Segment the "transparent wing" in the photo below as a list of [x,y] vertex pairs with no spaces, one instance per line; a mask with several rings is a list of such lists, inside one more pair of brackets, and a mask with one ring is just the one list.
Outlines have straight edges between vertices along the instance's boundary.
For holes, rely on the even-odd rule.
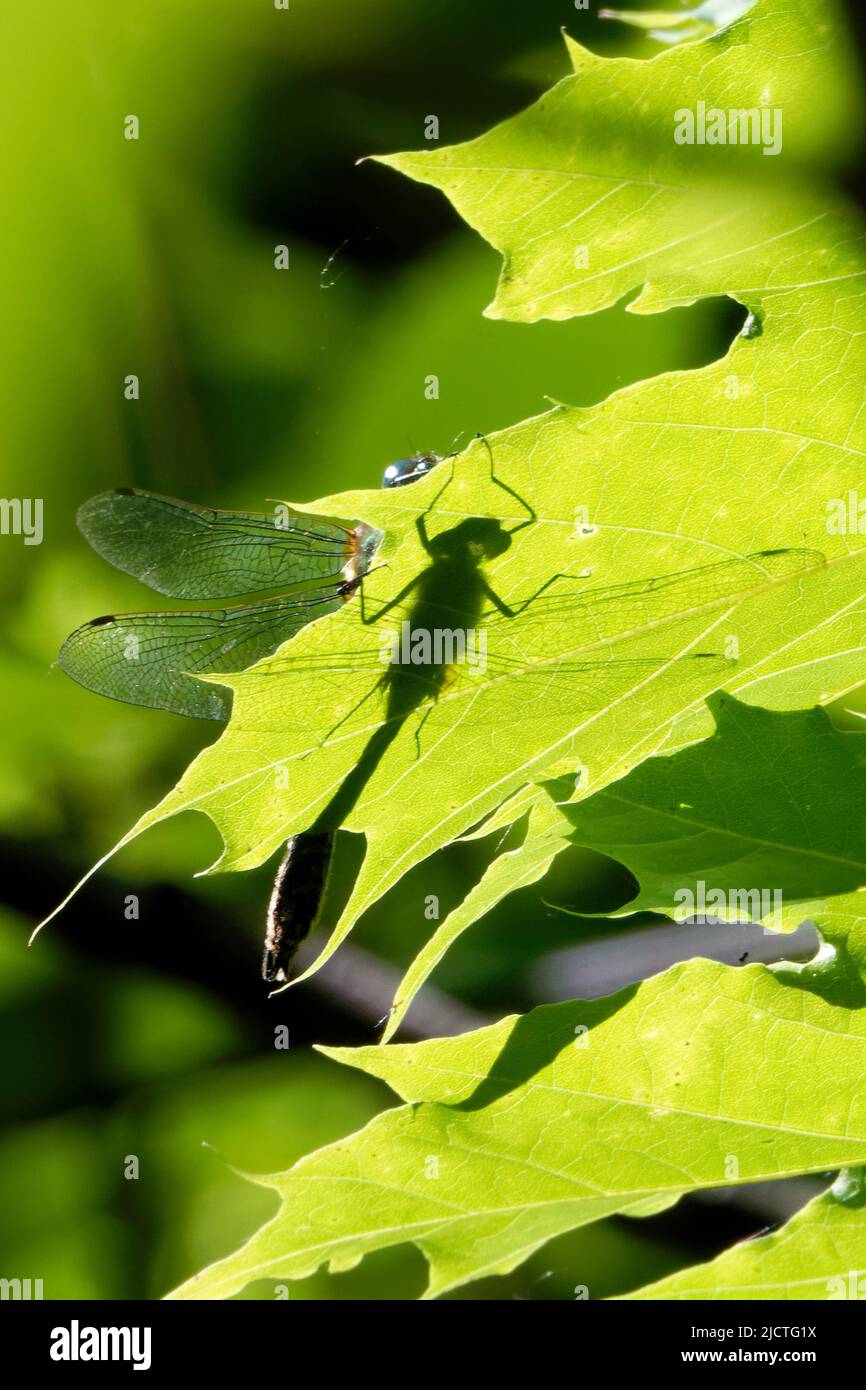
[[536,662],[499,656],[490,652],[482,654],[470,647],[468,655],[449,665],[384,665],[379,655],[369,649],[298,660],[288,655],[284,664],[271,664],[267,675],[294,678],[315,683],[324,703],[326,691],[331,692],[334,704],[351,702],[352,691],[360,692],[355,702],[360,709],[367,695],[378,689],[383,704],[387,704],[388,690],[399,681],[405,694],[402,713],[415,704],[476,694],[485,687],[507,678],[519,683],[519,695],[507,719],[515,724],[525,716],[529,701],[535,706],[546,698],[567,701],[575,712],[599,709],[610,695],[612,685],[639,684],[668,668],[714,678],[720,686],[737,667],[737,660],[713,651],[689,652],[673,656],[662,649],[654,657],[618,658],[606,653],[587,659],[559,657]]
[[[803,548],[759,552],[668,574],[614,584],[599,584],[593,576],[556,574],[535,592],[527,594],[523,586],[497,595],[514,610],[511,615],[495,611],[486,611],[482,623],[500,646],[512,639],[559,651],[587,648],[591,642],[621,641],[635,632],[646,631],[743,600],[826,564],[826,557],[819,551]],[[443,602],[437,606],[443,617],[452,618],[457,626],[466,614],[458,605],[449,610]],[[386,623],[411,617],[412,602],[411,594]]]
[[[381,628],[393,633],[395,646],[391,664],[382,665],[382,632],[378,652],[370,649],[297,657],[289,653],[270,672],[315,682],[324,699],[325,688],[332,685],[334,703],[343,703],[342,728],[352,719],[352,708],[378,689],[387,711],[389,689],[402,688],[402,703],[390,701],[404,713],[413,704],[476,695],[487,685],[506,679],[514,682],[509,722],[535,716],[547,699],[578,713],[602,708],[606,702],[672,668],[682,679],[713,682],[711,689],[725,684],[738,662],[720,651],[722,636],[696,641],[694,632],[715,627],[715,617],[780,583],[793,580],[826,563],[821,552],[803,549],[757,553],[663,576],[606,586],[565,575],[536,596],[506,595],[517,612],[486,611],[478,622],[477,631],[463,630],[460,609],[440,609],[438,616],[450,630],[430,631],[423,662],[405,651],[400,630],[419,636],[411,598],[382,616]],[[358,699],[345,699],[354,689]]]
[[215,510],[137,489],[119,489],[92,497],[78,511],[78,526],[91,546],[112,565],[167,596],[193,600],[221,599],[337,577],[353,550],[354,533],[323,518],[291,512],[279,505],[272,514]]
[[[754,593],[821,564],[825,558],[816,551],[790,550],[760,553],[668,575],[604,587],[564,575],[543,594],[509,600],[526,605],[516,617],[494,611],[484,614],[471,648],[455,658],[455,638],[446,636],[426,666],[383,666],[381,652],[368,647],[348,652],[289,657],[270,673],[316,682],[322,693],[331,685],[352,704],[379,687],[385,702],[392,682],[413,678],[405,698],[409,706],[478,690],[479,685],[509,677],[523,683],[511,716],[515,721],[535,711],[544,698],[565,701],[576,711],[601,707],[615,685],[640,684],[671,665],[721,684],[737,663],[717,651],[689,650],[678,654],[671,626],[704,612],[737,604]],[[335,584],[326,590],[209,612],[130,614],[95,620],[73,632],[60,651],[59,665],[85,687],[125,702],[157,707],[192,716],[226,719],[230,706],[230,692],[188,678],[198,673],[238,672],[273,652],[312,618],[340,607],[342,599]],[[388,627],[412,619],[412,599],[408,599],[385,620]],[[638,639],[642,655],[625,654],[624,645]],[[459,634],[461,614],[455,609],[452,626]]]
[[663,644],[665,631],[678,623],[732,607],[826,564],[825,555],[812,549],[794,549],[765,551],[655,577],[610,585],[600,585],[591,578],[559,577],[536,596],[506,595],[508,601],[520,611],[520,623],[496,613],[486,619],[491,643],[503,657],[509,652],[517,658],[546,651],[581,656],[610,646],[610,658],[616,657],[616,649],[636,636],[651,638],[655,632]]
[[225,720],[230,713],[231,691],[190,678],[198,674],[240,671],[277,649],[312,618],[339,608],[343,600],[335,585],[330,590],[211,611],[134,613],[98,618],[78,628],[65,640],[58,657],[59,666],[81,685],[97,693],[131,704],[160,708],[185,716]]
[[[825,565],[825,555],[812,549],[793,549],[758,552],[709,565],[612,585],[597,584],[592,577],[556,574],[533,594],[519,589],[497,595],[512,609],[508,612],[489,608],[477,622],[492,660],[500,670],[512,665],[515,669],[547,660],[561,664],[593,657],[615,661],[618,652],[635,638],[658,639],[660,653],[671,640],[665,633],[677,624],[739,604],[776,586]],[[403,603],[380,614],[383,629],[399,628],[402,622],[421,627],[411,593]],[[466,625],[466,610],[440,602],[435,607],[436,621],[459,630]],[[366,602],[374,624],[380,621],[368,596]]]

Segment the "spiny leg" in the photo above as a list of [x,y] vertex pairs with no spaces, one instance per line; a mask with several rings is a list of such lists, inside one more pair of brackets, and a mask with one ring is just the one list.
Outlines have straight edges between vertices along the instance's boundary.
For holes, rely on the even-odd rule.
[[487,598],[502,615],[509,618],[513,618],[521,613],[540,597],[542,593],[559,579],[566,579],[575,580],[585,577],[565,572],[556,572],[541,584],[537,590],[514,607],[507,605],[484,579],[482,587]]
[[452,667],[443,674],[441,679],[431,683],[431,688],[429,696],[429,702],[423,714],[414,731],[414,736],[416,751],[416,761],[420,761],[421,753],[420,735],[425,723],[432,712],[439,695],[453,683],[457,676],[456,670]]
[[370,688],[337,722],[322,738],[319,745],[321,747],[328,743],[335,733],[358,712],[370,697],[382,689],[387,678],[387,671],[383,673]]
[[452,483],[454,474],[454,464],[451,460],[448,480],[443,484],[431,500],[424,512],[416,518],[416,526],[421,544],[426,553],[432,558],[433,554],[426,527],[426,517],[433,511],[443,494]]
[[513,488],[496,475],[492,449],[488,439],[484,434],[478,432],[475,437],[482,441],[488,453],[490,468],[491,481],[507,493],[521,506],[526,510],[527,516],[525,520],[518,523],[506,533],[512,535],[518,531],[534,523],[537,519],[537,514],[531,505]]

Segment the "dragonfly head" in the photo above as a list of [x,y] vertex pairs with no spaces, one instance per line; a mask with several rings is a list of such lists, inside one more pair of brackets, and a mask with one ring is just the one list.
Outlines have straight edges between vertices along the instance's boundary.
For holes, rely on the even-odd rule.
[[388,465],[384,471],[382,482],[383,488],[394,488],[406,485],[428,474],[441,460],[441,456],[434,453],[423,454],[417,453],[410,457],[397,460]]

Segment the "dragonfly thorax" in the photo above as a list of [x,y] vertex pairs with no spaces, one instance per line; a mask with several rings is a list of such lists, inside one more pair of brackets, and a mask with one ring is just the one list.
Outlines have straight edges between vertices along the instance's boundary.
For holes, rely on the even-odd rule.
[[453,562],[459,560],[467,561],[475,565],[503,554],[511,544],[511,537],[496,518],[468,517],[457,525],[429,539],[429,552],[434,560]]
[[370,567],[373,558],[382,538],[382,533],[361,521],[350,532],[349,556],[342,570],[341,596],[347,598],[352,594]]

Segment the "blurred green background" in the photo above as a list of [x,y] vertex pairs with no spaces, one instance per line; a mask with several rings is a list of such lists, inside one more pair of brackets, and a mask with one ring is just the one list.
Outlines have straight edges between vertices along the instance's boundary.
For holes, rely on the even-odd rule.
[[[44,543],[0,540],[2,712],[0,735],[0,1043],[4,1057],[0,1146],[0,1277],[43,1278],[46,1298],[155,1298],[235,1245],[273,1211],[274,1198],[230,1170],[271,1171],[358,1127],[392,1099],[383,1087],[317,1056],[310,1044],[371,1042],[396,978],[425,936],[424,894],[439,891],[444,910],[461,899],[493,851],[485,841],[453,847],[368,913],[338,968],[270,1002],[258,977],[260,937],[272,870],[195,880],[217,852],[216,834],[201,817],[180,818],[146,837],[107,865],[30,952],[24,946],[32,925],[174,780],[219,727],[107,702],[75,686],[51,665],[64,635],[96,613],[153,606],[153,596],[93,556],[74,527],[76,506],[98,490],[129,483],[209,504],[253,508],[379,483],[384,464],[415,449],[447,451],[457,435],[498,429],[547,407],[546,397],[588,405],[630,380],[707,362],[724,352],[742,316],[723,301],[655,317],[626,316],[622,305],[593,319],[525,327],[481,318],[493,292],[498,257],[461,224],[444,199],[358,157],[423,144],[424,117],[437,114],[443,143],[468,138],[522,107],[568,70],[558,27],[600,51],[651,53],[648,42],[578,11],[570,0],[421,4],[419,0],[295,0],[282,12],[265,0],[152,0],[145,6],[37,0],[4,13],[0,35],[0,167],[7,196],[0,232],[2,495],[45,499]],[[414,1035],[532,1005],[531,964],[600,928],[548,911],[541,897],[601,910],[630,896],[626,874],[577,851],[563,857],[544,886],[518,894],[462,940],[442,967]],[[514,1275],[472,1287],[462,1297],[564,1298],[585,1283],[595,1298],[627,1289],[713,1252],[761,1223],[731,1206],[628,1224],[614,1221],[556,1242]],[[408,1249],[372,1257],[354,1272],[294,1284],[291,1298],[407,1298],[423,1288],[423,1260]],[[290,247],[290,270],[274,270],[274,245]],[[140,400],[124,399],[127,374],[140,377]],[[125,920],[126,895],[140,897],[140,920]],[[128,114],[140,118],[139,140],[122,138]],[[290,1027],[290,1050],[273,1047],[278,1024]],[[439,400],[424,395],[429,373],[440,377]],[[128,1155],[138,1156],[139,1178],[125,1178]],[[358,847],[341,846],[344,875]],[[247,1296],[274,1297],[263,1283]]]

